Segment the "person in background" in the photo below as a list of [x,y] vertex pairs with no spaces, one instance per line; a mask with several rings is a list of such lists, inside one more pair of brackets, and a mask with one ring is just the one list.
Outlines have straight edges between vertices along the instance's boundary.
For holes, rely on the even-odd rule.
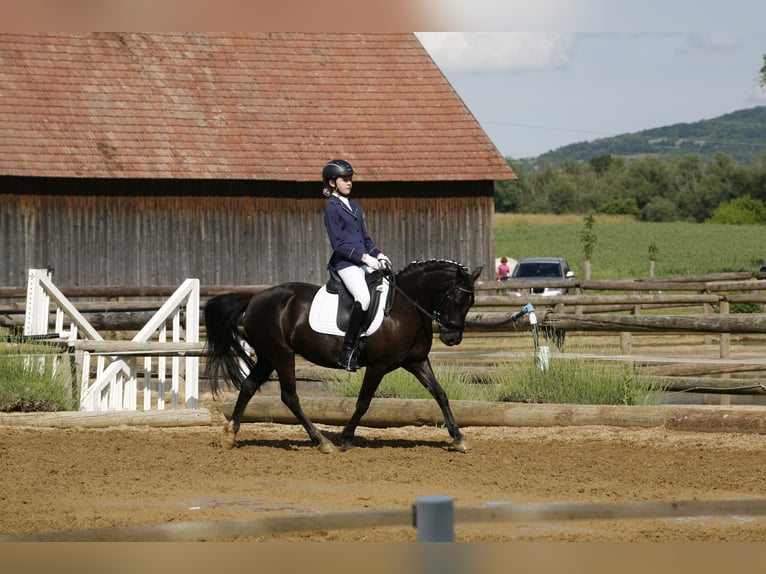
[[338,360],[338,365],[349,371],[354,371],[359,367],[358,352],[361,328],[365,314],[370,304],[370,295],[365,275],[383,267],[391,268],[390,261],[373,242],[367,230],[362,209],[359,204],[350,198],[354,171],[351,165],[343,159],[335,159],[328,162],[321,171],[324,184],[323,195],[329,199],[325,207],[325,224],[330,244],[333,251],[327,267],[336,272],[354,299],[354,303]]
[[502,257],[498,266],[497,271],[497,280],[507,280],[510,275],[510,268],[508,265],[508,261],[507,257]]

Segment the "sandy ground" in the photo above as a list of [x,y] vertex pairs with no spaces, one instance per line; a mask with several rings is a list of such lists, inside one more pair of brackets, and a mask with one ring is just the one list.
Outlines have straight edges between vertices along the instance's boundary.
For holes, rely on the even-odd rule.
[[[70,429],[0,427],[0,535],[204,521],[219,521],[368,510],[410,509],[419,497],[436,494],[452,496],[456,509],[501,501],[518,503],[706,500],[765,496],[763,477],[766,460],[766,436],[753,434],[703,433],[649,429],[622,429],[607,427],[513,428],[464,428],[473,450],[467,453],[448,452],[446,429],[429,427],[359,428],[356,449],[322,455],[311,444],[301,427],[264,423],[244,424],[234,450],[220,448],[221,427],[217,421],[214,426],[164,429],[120,426],[101,429]],[[457,523],[455,529],[456,541],[766,541],[766,517],[729,515],[643,520],[593,520],[522,523],[499,522]],[[243,538],[249,541],[416,541],[417,532],[412,526],[325,530]],[[341,428],[321,426],[337,445]]]

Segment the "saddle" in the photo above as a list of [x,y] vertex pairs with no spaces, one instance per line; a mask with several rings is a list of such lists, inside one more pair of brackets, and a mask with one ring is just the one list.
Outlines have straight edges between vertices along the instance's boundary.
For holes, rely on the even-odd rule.
[[[339,275],[333,269],[328,269],[330,277],[325,285],[327,293],[338,296],[338,303],[336,319],[336,324],[339,330],[346,332],[351,312],[354,302],[354,298],[347,289]],[[370,294],[370,305],[364,316],[361,329],[361,333],[367,330],[376,314],[381,302],[382,285],[384,277],[379,271],[374,271],[366,275],[366,281]]]
[[[310,327],[318,333],[340,336],[344,336],[348,326],[350,316],[354,301],[352,295],[348,292],[339,276],[331,271],[329,280],[317,290],[310,307],[308,319]],[[378,271],[366,275],[367,286],[370,290],[371,304],[363,319],[361,337],[366,337],[374,333],[381,325],[383,320],[390,312],[389,304],[393,297],[393,290],[388,278]]]

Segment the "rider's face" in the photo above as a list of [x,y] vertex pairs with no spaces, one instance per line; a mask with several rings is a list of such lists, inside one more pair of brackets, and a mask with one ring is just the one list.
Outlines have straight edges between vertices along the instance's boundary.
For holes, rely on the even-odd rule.
[[337,191],[342,195],[347,196],[350,194],[352,187],[352,179],[353,175],[348,177],[337,177],[335,181],[335,186]]

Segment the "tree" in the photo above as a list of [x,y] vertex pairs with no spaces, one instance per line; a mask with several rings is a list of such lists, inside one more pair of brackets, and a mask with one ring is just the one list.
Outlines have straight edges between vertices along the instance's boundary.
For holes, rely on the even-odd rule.
[[594,230],[595,221],[593,215],[589,215],[584,218],[584,227],[580,232],[580,236],[583,246],[584,261],[583,265],[584,275],[584,279],[590,279],[590,260],[594,252],[597,241],[597,236]]
[[760,70],[760,85],[765,88],[766,88],[766,54],[764,55],[763,56],[763,62],[764,62],[762,67]]
[[521,197],[526,194],[526,189],[528,185],[526,171],[522,162],[506,158],[506,163],[512,168],[518,179],[505,181],[495,181],[494,186],[494,190],[495,212],[511,212],[518,211],[521,204]]

